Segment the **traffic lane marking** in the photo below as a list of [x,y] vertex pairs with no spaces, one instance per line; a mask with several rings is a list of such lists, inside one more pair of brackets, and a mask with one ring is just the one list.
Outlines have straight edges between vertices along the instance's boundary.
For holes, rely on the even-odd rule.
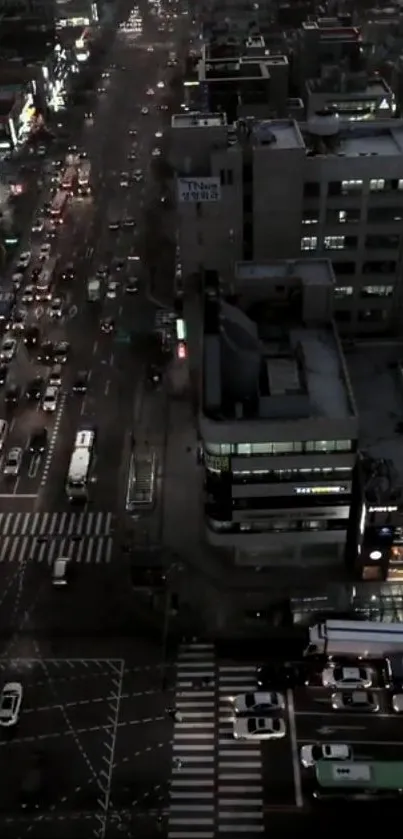
[[[25,736],[8,740],[0,741],[0,748],[17,746],[32,742],[59,739],[70,737],[74,735],[79,736],[96,733],[103,733],[113,731],[114,723],[111,717],[104,725],[100,724],[92,726],[72,729],[68,728],[62,731],[58,730],[52,731],[45,733]],[[162,715],[158,717],[152,717],[118,722],[117,725],[118,730],[135,726],[166,721],[166,715]]]
[[[358,739],[347,737],[342,739],[339,735],[338,740],[330,739],[331,735],[326,737],[326,742],[333,743],[342,741],[352,745],[367,746],[394,747],[401,749],[403,745],[403,741],[390,740],[382,740]],[[298,738],[298,744],[304,745],[305,744],[312,743],[312,739],[304,738]]]

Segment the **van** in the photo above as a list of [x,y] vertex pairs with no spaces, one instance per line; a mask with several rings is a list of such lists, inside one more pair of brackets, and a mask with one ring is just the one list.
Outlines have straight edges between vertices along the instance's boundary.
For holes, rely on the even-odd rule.
[[58,558],[54,561],[52,573],[52,585],[57,586],[63,586],[67,585],[68,581],[67,577],[68,575],[68,566],[69,560],[66,558],[60,557],[62,558]]
[[0,421],[0,452],[4,447],[4,445],[7,437],[8,431],[8,423],[6,420],[2,419]]

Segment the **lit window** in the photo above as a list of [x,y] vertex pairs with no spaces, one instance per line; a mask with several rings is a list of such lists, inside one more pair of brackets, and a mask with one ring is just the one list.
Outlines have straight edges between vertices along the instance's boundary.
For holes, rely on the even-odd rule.
[[302,220],[302,224],[305,225],[314,225],[318,224],[319,220],[318,217],[314,217],[311,212],[308,212],[307,215],[304,215]]
[[313,236],[309,237],[303,237],[301,240],[301,250],[304,251],[312,251],[316,249],[317,247],[318,240],[316,236]]
[[374,286],[366,286],[362,287],[361,292],[361,296],[366,297],[387,297],[392,296],[393,292],[393,285],[376,285]]
[[403,179],[399,179],[398,182],[398,188],[399,190],[403,190]]
[[324,236],[324,245],[325,249],[332,250],[341,250],[345,248],[345,236]]
[[371,179],[370,182],[369,187],[370,185],[370,191],[373,192],[381,191],[385,189],[385,179]]
[[352,286],[348,286],[344,287],[345,286],[337,287],[337,285],[334,289],[334,296],[340,298],[351,296],[353,293],[353,288]]
[[357,192],[361,191],[363,184],[363,180],[353,179],[348,180],[343,180],[341,184],[342,190],[342,194],[348,194],[352,192]]

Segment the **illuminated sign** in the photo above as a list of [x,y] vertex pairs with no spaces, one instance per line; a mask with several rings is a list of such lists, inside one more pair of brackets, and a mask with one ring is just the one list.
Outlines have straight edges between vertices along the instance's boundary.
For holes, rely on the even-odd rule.
[[205,465],[208,470],[218,472],[225,471],[229,471],[230,465],[229,457],[225,456],[216,456],[205,453],[204,457],[204,461]]
[[348,487],[344,486],[339,486],[324,486],[302,487],[295,487],[294,490],[296,494],[307,495],[313,495],[340,494],[349,492]]
[[372,513],[372,512],[379,513],[386,513],[397,512],[398,510],[398,506],[370,506],[369,508],[369,512]]
[[186,326],[184,320],[180,318],[179,317],[176,321],[176,333],[178,341],[186,341]]

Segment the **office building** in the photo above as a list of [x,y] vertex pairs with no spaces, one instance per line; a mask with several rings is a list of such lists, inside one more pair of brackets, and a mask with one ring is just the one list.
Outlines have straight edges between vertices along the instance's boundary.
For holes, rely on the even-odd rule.
[[357,452],[358,418],[344,356],[332,318],[334,274],[328,260],[303,260],[237,264],[230,294],[221,294],[212,288],[206,288],[199,424],[205,464],[205,495],[204,512],[206,540],[213,546],[230,550],[237,564],[276,566],[299,565],[309,568],[326,565],[343,569],[345,564],[345,546],[349,528]]
[[381,334],[401,330],[402,313],[403,120],[376,120],[362,123],[341,121],[334,115],[317,115],[309,122],[299,126],[291,120],[254,121],[242,120],[235,126],[228,126],[225,114],[185,114],[172,116],[171,143],[171,162],[177,173],[179,221],[179,245],[185,286],[187,276],[202,274],[206,269],[217,270],[224,279],[231,279],[236,262],[309,257],[330,259],[335,277],[334,316],[344,334],[351,335]]

